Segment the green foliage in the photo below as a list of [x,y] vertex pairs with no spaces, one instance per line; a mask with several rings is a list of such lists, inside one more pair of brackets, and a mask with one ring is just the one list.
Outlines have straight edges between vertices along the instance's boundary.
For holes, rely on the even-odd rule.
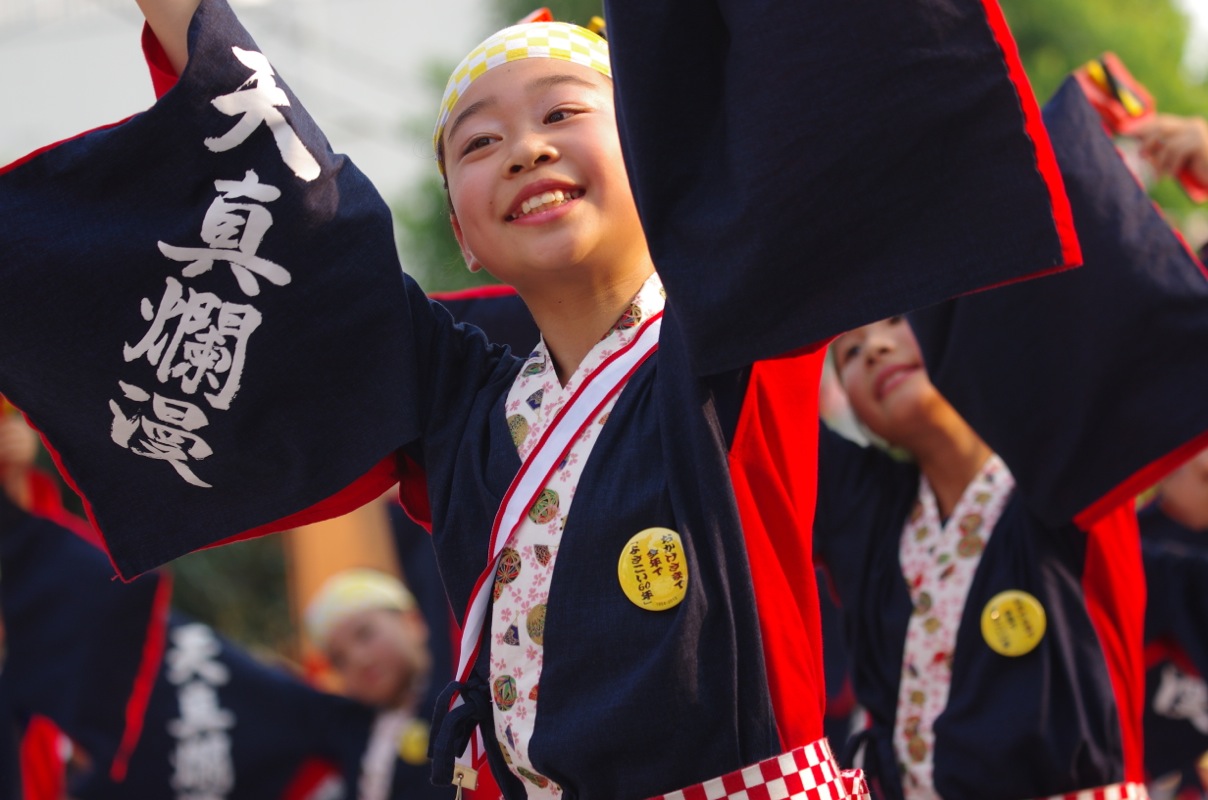
[[[1114,52],[1128,68],[1131,74],[1150,91],[1159,110],[1176,114],[1208,115],[1208,86],[1190,80],[1180,65],[1191,23],[1171,0],[1149,0],[1143,4],[1128,0],[1001,0],[1001,6],[1017,42],[1021,57],[1038,99],[1043,103],[1074,68],[1105,52]],[[1164,180],[1151,191],[1157,203],[1177,214],[1191,207],[1191,203],[1172,180]]]
[[394,205],[394,213],[400,236],[400,258],[405,268],[426,291],[447,291],[492,282],[483,272],[472,273],[467,269],[451,229],[448,203],[443,183],[437,174],[423,179],[410,195]]
[[531,0],[497,0],[497,12],[496,16],[499,26],[507,25],[520,19],[540,7],[548,7],[556,20],[570,22],[585,26],[593,16],[603,16],[603,4],[601,0]]
[[173,603],[175,608],[211,626],[233,640],[251,649],[267,649],[279,653],[292,653],[294,630],[290,615],[284,551],[281,536],[267,536],[214,549],[203,550],[178,559],[169,566],[174,576]]
[[[1003,0],[1001,4],[1038,97],[1043,101],[1052,94],[1070,71],[1105,51],[1115,52],[1139,81],[1146,85],[1167,109],[1179,113],[1195,111],[1195,107],[1187,107],[1190,88],[1180,72],[1180,61],[1189,28],[1189,22],[1170,0],[1151,0],[1143,4],[1126,0]],[[1200,86],[1201,101],[1207,97]]]

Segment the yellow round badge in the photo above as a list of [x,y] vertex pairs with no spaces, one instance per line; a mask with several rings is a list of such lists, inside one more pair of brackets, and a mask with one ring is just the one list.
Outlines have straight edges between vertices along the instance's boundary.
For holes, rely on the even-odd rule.
[[1023,656],[1036,648],[1046,632],[1047,624],[1045,609],[1035,596],[1020,590],[1007,590],[996,595],[986,604],[981,617],[981,627],[984,638],[991,649],[1002,655],[1012,657]]
[[679,604],[685,598],[688,581],[688,570],[681,538],[677,532],[668,528],[652,527],[635,534],[628,542],[622,552],[618,564],[618,576],[621,587],[630,601],[640,608],[652,611],[668,610]]
[[408,723],[401,732],[398,742],[398,755],[406,763],[414,765],[421,765],[427,763],[427,756],[430,734],[428,722],[417,718]]

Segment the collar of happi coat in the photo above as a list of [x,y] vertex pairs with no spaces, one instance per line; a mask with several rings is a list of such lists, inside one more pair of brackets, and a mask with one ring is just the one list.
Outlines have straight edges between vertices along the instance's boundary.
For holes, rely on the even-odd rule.
[[961,538],[978,537],[984,547],[1000,513],[1015,485],[1014,479],[1006,465],[997,454],[991,453],[965,488],[947,520],[941,520],[936,495],[925,475],[920,477],[917,503],[907,526],[908,530],[921,524],[933,527],[938,532],[947,533],[952,531],[954,525],[960,530]]
[[560,385],[543,336],[526,360],[510,389],[506,403],[508,424],[521,458],[525,458],[539,439],[545,428],[580,385],[614,353],[626,345],[637,335],[642,323],[663,310],[666,298],[665,291],[657,273],[652,273],[615,323],[589,352],[565,385]]
[[914,610],[908,621],[904,645],[893,741],[902,774],[902,787],[906,800],[931,800],[934,796],[934,724],[947,705],[951,685],[954,650],[969,591],[986,546],[1014,488],[1014,478],[1000,458],[992,453],[966,487],[947,521],[941,521],[934,491],[924,476],[920,481],[918,499],[902,531],[899,549],[900,564]]

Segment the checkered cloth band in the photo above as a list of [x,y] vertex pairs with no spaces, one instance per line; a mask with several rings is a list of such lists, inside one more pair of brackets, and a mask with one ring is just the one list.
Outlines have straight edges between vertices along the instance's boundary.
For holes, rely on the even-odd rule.
[[1089,789],[1051,796],[1043,800],[1148,800],[1149,796],[1145,785],[1140,783],[1120,783],[1093,789]]
[[656,800],[868,800],[870,796],[861,770],[841,770],[826,740],[821,739],[808,745],[708,781],[651,799]]
[[[514,61],[530,58],[554,58],[588,67],[611,79],[611,70],[608,46],[605,40],[590,30],[566,22],[531,22],[511,26],[490,36],[471,51],[454,70],[446,85],[433,135],[433,146],[438,155],[440,142],[444,129],[457,102],[475,80],[492,68]],[[438,158],[438,165],[443,173],[443,162]]]

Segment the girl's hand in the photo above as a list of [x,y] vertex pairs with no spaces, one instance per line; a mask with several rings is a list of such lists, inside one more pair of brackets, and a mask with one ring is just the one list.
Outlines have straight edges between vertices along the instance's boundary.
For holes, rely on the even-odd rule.
[[1208,122],[1199,117],[1185,117],[1169,114],[1159,114],[1137,125],[1131,133],[1136,136],[1141,146],[1141,153],[1153,166],[1160,175],[1175,176],[1186,170],[1199,184],[1208,186]]

